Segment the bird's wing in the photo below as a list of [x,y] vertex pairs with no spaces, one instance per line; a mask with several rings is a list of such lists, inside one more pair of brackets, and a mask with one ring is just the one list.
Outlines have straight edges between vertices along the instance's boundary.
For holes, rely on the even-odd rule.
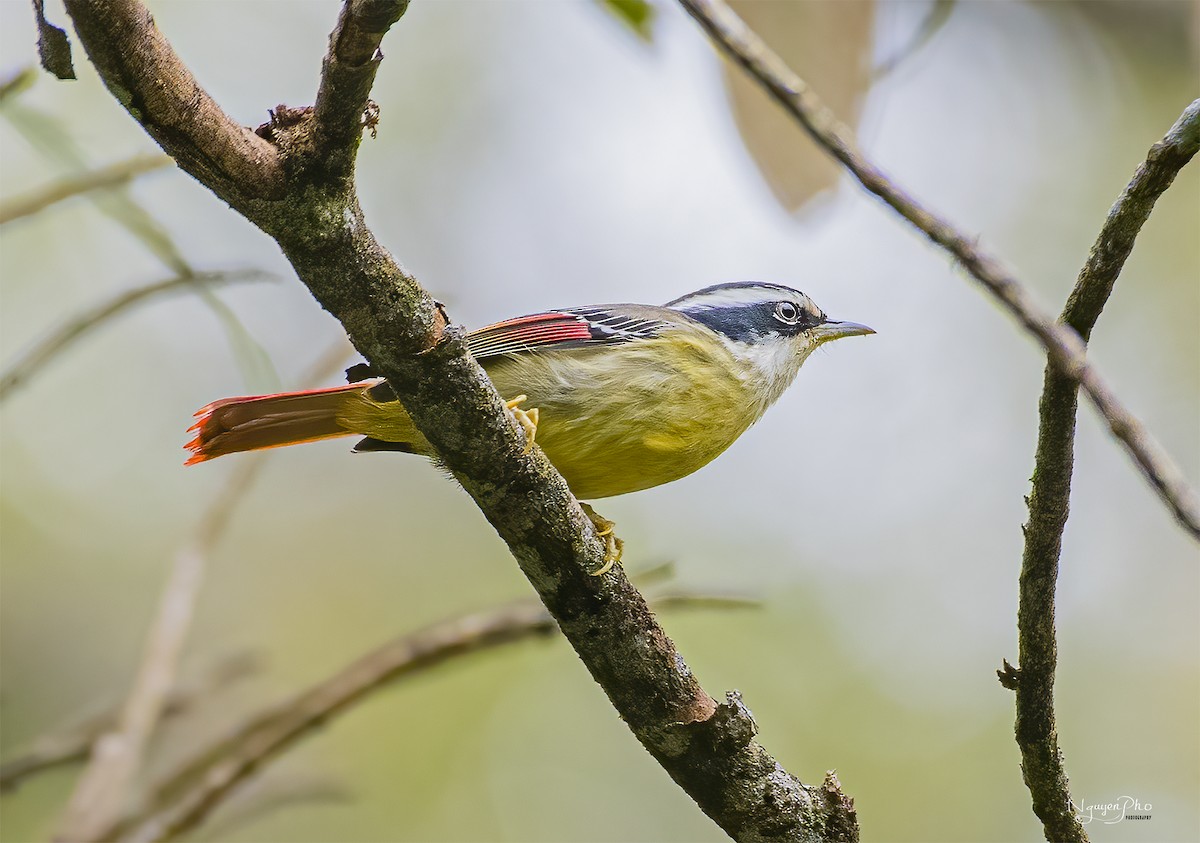
[[656,318],[651,308],[633,305],[608,305],[558,310],[515,318],[476,330],[467,336],[468,351],[478,359],[510,354],[608,344],[616,344],[655,337],[669,323]]

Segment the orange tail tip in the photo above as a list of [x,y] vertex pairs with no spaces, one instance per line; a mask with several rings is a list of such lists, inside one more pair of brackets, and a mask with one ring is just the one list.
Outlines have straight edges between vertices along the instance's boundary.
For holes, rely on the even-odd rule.
[[183,447],[191,453],[184,465],[192,465],[229,453],[258,450],[354,434],[339,422],[339,412],[348,401],[353,400],[352,393],[364,391],[374,384],[355,383],[336,387],[266,395],[227,398],[212,402],[195,413],[196,421],[187,431],[197,434]]
[[[195,436],[184,445],[184,449],[191,452],[190,456],[185,460],[184,466],[192,465],[209,460],[218,454],[206,452],[206,444],[221,435],[220,424],[213,419],[213,412],[223,402],[215,401],[201,408],[193,414],[197,421],[187,428],[187,433],[195,432]],[[256,400],[253,396],[241,400]],[[225,399],[235,401],[240,399]]]

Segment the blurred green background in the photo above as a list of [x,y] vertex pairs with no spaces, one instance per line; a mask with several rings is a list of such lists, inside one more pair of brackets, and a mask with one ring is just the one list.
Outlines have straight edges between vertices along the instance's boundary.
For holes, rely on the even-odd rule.
[[[663,615],[663,622],[710,693],[740,689],[775,757],[806,782],[834,767],[858,809],[865,840],[1040,840],[1012,738],[1013,696],[995,681],[1002,658],[1014,659],[1017,573],[1043,363],[1038,349],[940,253],[846,181],[814,197],[817,171],[809,141],[786,123],[756,123],[754,97],[723,80],[722,64],[696,26],[673,4],[661,2],[647,42],[594,2],[417,2],[390,34],[373,96],[383,110],[378,139],[363,142],[358,177],[368,220],[385,245],[467,326],[550,307],[614,301],[661,302],[713,282],[760,278],[803,288],[834,318],[866,322],[879,332],[817,354],[777,406],[714,465],[678,483],[601,504],[626,541],[628,568],[674,560],[680,585],[763,595],[761,610]],[[127,689],[173,553],[187,539],[241,456],[184,470],[182,445],[193,409],[217,397],[291,385],[340,335],[266,238],[178,170],[142,177],[131,191],[197,269],[265,268],[284,280],[218,291],[273,366],[242,366],[215,311],[193,295],[158,300],[118,320],[58,359],[0,407],[3,757]],[[798,5],[766,31],[812,81],[855,79],[830,97],[857,124],[864,148],[902,184],[1003,255],[1047,307],[1058,311],[1109,207],[1147,151],[1198,93],[1193,3],[899,3]],[[240,841],[683,841],[723,839],[631,737],[565,643],[540,640],[462,659],[374,696],[260,774],[194,838]],[[468,497],[423,460],[386,454],[352,457],[348,439],[275,452],[213,556],[182,671],[187,678],[234,652],[259,653],[267,666],[158,735],[150,777],[255,710],[321,678],[393,634],[529,594],[529,586]],[[1152,821],[1088,826],[1093,841],[1196,840],[1200,835],[1200,567],[1196,550],[1085,405],[1058,598],[1060,734],[1075,797],[1097,803],[1128,795],[1153,805]],[[1096,364],[1197,483],[1200,465],[1200,165],[1192,164],[1159,201],[1092,341]],[[155,18],[204,85],[241,124],[263,123],[268,107],[311,103],[336,2],[153,2]],[[172,274],[127,229],[81,198],[0,230],[0,361],[8,361],[69,315],[113,293]],[[11,197],[65,176],[55,144],[68,137],[93,167],[155,148],[101,86],[76,44],[77,83],[41,79],[15,102],[54,121],[48,136],[18,130],[9,105],[0,111],[3,196]],[[5,841],[48,839],[78,770],[66,768],[29,782],[0,802]],[[0,69],[6,77],[35,60],[28,4],[0,2]]]

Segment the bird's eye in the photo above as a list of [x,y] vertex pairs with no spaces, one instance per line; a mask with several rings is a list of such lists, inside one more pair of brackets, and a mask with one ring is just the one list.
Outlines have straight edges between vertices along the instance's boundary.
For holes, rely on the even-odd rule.
[[799,319],[800,313],[796,305],[790,302],[785,301],[777,304],[775,310],[775,316],[782,321],[789,324],[795,324]]

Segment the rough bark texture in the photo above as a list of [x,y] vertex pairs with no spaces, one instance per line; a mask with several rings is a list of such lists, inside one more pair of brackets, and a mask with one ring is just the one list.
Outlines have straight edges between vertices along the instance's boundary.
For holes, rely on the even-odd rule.
[[1116,397],[1086,360],[1086,342],[1152,205],[1200,146],[1200,99],[1190,105],[1162,142],[1156,146],[1113,208],[1057,324],[1047,316],[1013,275],[974,241],[903,192],[856,148],[848,131],[805,83],[721,0],[679,0],[722,50],[752,76],[824,150],[844,164],[860,183],[952,256],[1046,348],[1047,360],[1035,470],[1020,585],[1019,627],[1020,671],[1006,663],[998,675],[1004,687],[1017,690],[1017,739],[1022,752],[1024,776],[1049,840],[1087,840],[1073,811],[1054,724],[1053,685],[1056,662],[1054,603],[1059,554],[1068,508],[1078,390],[1082,385],[1116,439],[1121,442],[1182,527],[1195,538],[1200,538],[1200,501],[1174,462]]
[[432,298],[393,261],[367,228],[354,190],[353,164],[378,58],[378,41],[404,10],[405,2],[347,2],[332,35],[316,108],[275,108],[271,121],[253,133],[234,124],[195,82],[143,7],[132,0],[66,0],[80,40],[112,93],[182,167],[278,242],[299,277],[323,306],[338,318],[372,368],[389,379],[416,424],[507,544],[567,639],[643,745],[721,827],[738,840],[857,840],[856,815],[831,776],[821,787],[807,787],[790,775],[754,740],[755,724],[736,696],[719,706],[700,686],[638,592],[618,569],[600,578],[589,575],[601,565],[602,545],[563,481],[539,452],[523,456],[524,438],[483,371],[466,352],[461,331],[448,326]]
[[[1055,625],[1055,595],[1062,538],[1069,511],[1078,392],[1077,384],[1048,363],[1039,408],[1039,430],[1022,565],[1018,616],[1019,670],[1016,675],[1016,737],[1021,753],[1024,779],[1031,792],[1035,814],[1042,820],[1048,841],[1086,841],[1088,837],[1073,808],[1056,729],[1053,692],[1057,659]],[[1170,186],[1179,170],[1200,150],[1200,102],[1193,102],[1162,141],[1154,145],[1111,211],[1066,303],[1061,319],[1087,342],[1139,233],[1159,196]]]

